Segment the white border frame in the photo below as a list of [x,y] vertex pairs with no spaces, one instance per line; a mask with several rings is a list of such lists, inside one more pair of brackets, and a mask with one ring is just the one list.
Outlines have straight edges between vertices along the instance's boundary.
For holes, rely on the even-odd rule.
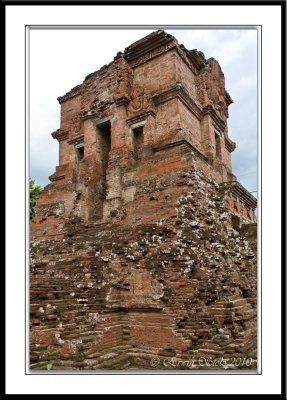
[[[6,24],[7,46],[6,54],[7,68],[6,80],[7,84],[7,128],[6,132],[7,144],[7,213],[9,220],[7,227],[7,305],[8,309],[6,321],[7,327],[7,394],[38,393],[42,394],[145,393],[200,393],[213,394],[218,393],[255,394],[280,393],[281,377],[281,289],[280,285],[281,271],[280,223],[281,197],[281,161],[280,157],[281,129],[281,116],[278,101],[281,97],[281,42],[281,6],[104,6],[6,6]],[[261,212],[264,219],[262,244],[263,292],[263,368],[262,375],[154,375],[63,375],[25,375],[23,358],[25,346],[23,342],[25,313],[23,305],[25,276],[24,275],[23,241],[25,220],[24,215],[25,182],[23,172],[25,142],[23,129],[25,119],[24,108],[25,78],[23,73],[24,59],[24,39],[25,25],[100,24],[117,24],[119,15],[121,15],[121,23],[141,25],[146,20],[153,25],[213,25],[216,19],[216,25],[238,25],[242,24],[263,26],[263,63],[262,142],[263,146],[262,160],[267,162],[262,166],[263,179],[262,194],[264,202]],[[15,118],[15,100],[17,104],[17,118]],[[18,104],[20,98],[23,102],[21,108]],[[268,55],[272,48],[272,58]]]

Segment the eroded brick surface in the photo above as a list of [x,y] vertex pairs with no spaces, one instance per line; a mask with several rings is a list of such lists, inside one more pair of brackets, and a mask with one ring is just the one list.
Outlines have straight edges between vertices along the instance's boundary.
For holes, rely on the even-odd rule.
[[[256,367],[256,226],[254,212],[256,201],[239,183],[232,173],[230,153],[236,146],[227,135],[228,106],[232,101],[224,86],[224,76],[216,59],[205,60],[203,54],[194,50],[188,51],[171,36],[159,30],[128,47],[123,54],[118,53],[113,62],[87,77],[84,82],[59,99],[62,108],[60,129],[51,135],[59,141],[60,149],[59,165],[51,178],[51,182],[39,196],[35,217],[31,223],[31,252],[30,302],[31,316],[30,352],[32,369],[46,369],[49,363],[56,369],[167,369],[162,361],[168,357],[179,360],[193,359],[197,369],[213,369],[217,367],[198,363],[199,359],[227,357],[229,363],[225,368],[247,368],[251,365],[232,365],[232,359],[253,357],[252,369]],[[156,365],[151,364],[155,355],[161,361]]]

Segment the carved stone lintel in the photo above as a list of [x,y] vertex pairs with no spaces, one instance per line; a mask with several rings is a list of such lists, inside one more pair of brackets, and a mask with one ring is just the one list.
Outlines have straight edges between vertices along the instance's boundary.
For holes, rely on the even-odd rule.
[[135,124],[143,121],[147,119],[149,117],[147,116],[152,116],[154,119],[156,116],[156,114],[151,110],[135,115],[126,120],[127,124],[127,125],[131,126]]
[[129,104],[130,100],[131,99],[127,96],[125,95],[122,96],[115,99],[116,105],[118,107],[123,106],[121,105],[127,106]]
[[76,137],[68,141],[69,144],[77,146],[76,145],[83,143],[84,139],[84,135],[83,135]]
[[105,123],[109,122],[113,119],[113,115],[109,115],[109,116],[95,120],[94,123],[94,125],[100,127],[102,125],[107,124]]
[[98,113],[98,110],[91,110],[84,112],[82,116],[82,120],[84,120],[97,117]]

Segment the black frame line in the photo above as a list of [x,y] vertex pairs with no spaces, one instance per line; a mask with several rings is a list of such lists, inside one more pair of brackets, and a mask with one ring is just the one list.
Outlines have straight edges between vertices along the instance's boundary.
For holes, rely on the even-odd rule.
[[95,6],[99,5],[110,6],[116,5],[117,6],[163,6],[167,7],[178,6],[188,6],[192,5],[209,6],[270,6],[278,5],[279,6],[284,6],[285,1],[277,1],[279,0],[272,1],[262,0],[264,1],[257,0],[259,1],[253,0],[254,1],[242,0],[240,1],[236,0],[232,1],[228,0],[213,0],[196,0],[180,0],[174,4],[167,4],[172,2],[168,0],[158,0],[154,1],[150,0],[140,1],[136,1],[132,0],[128,1],[117,0],[99,0],[101,1],[89,0],[80,1],[72,0],[46,0],[42,1],[36,0],[21,1],[9,0],[1,0],[1,4],[8,6],[18,5],[22,6],[37,5],[59,6],[63,5],[76,6],[89,6],[93,5]]
[[[207,1],[203,0],[199,1],[181,1],[171,4],[166,4],[170,1],[138,1],[136,5],[163,6],[167,7],[174,6],[200,5],[201,6],[225,6],[229,5],[240,6],[280,6],[281,10],[281,64],[282,68],[281,75],[282,84],[281,93],[281,171],[281,184],[282,188],[281,197],[281,211],[282,215],[281,228],[281,268],[282,278],[281,282],[282,304],[282,312],[281,317],[282,321],[281,356],[281,393],[275,396],[286,398],[286,383],[285,379],[286,367],[286,289],[286,269],[284,268],[286,264],[286,251],[285,247],[286,227],[286,142],[286,117],[285,113],[286,95],[286,1]],[[0,6],[3,6],[4,10],[9,6],[32,6],[39,5],[54,6],[61,5],[73,7],[78,6],[92,6],[101,5],[110,6],[115,5],[128,6],[135,5],[132,1],[88,1],[75,1],[71,0],[63,1],[44,1],[32,0],[28,1],[0,0]],[[27,164],[27,116],[28,106],[25,98],[25,162],[24,175],[25,183],[28,170]],[[25,33],[25,78],[24,82],[25,86],[25,94],[27,93],[26,68],[27,57],[26,46],[26,31]],[[27,248],[27,238],[26,233],[29,222],[25,218],[25,252]],[[27,191],[25,191],[25,215],[28,215],[27,208]],[[2,28],[5,38],[5,13],[4,11]],[[25,323],[27,323],[26,318],[26,289],[25,292]],[[261,64],[261,96],[262,98],[262,62]],[[26,351],[25,353],[25,375],[33,375],[31,374],[26,374]],[[260,213],[260,217],[262,221],[262,205],[261,203]],[[262,244],[262,229],[259,236]],[[262,323],[262,301],[261,303],[261,325]],[[6,93],[6,86],[4,83],[4,97]],[[25,253],[25,272],[27,266]],[[4,38],[4,53],[6,43]],[[262,112],[261,114],[261,129],[262,127]],[[262,140],[260,150],[262,155]],[[262,54],[262,41],[261,43],[261,56]],[[25,344],[26,342],[26,331],[25,329]],[[88,373],[83,375],[96,375]],[[260,176],[262,180],[262,168]],[[262,183],[261,185],[261,197],[262,195]],[[105,375],[112,375],[112,373],[104,374]],[[61,374],[62,375],[73,375],[71,374]],[[154,371],[152,375],[157,375]],[[199,374],[203,376],[208,374]]]

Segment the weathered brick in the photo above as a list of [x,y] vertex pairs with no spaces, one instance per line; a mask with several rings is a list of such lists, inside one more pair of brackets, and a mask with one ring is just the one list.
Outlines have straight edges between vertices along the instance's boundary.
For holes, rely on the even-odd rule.
[[[54,369],[114,369],[143,368],[152,369],[151,356],[158,355],[184,359],[208,355],[231,357],[253,354],[256,349],[256,226],[254,212],[256,201],[238,182],[232,173],[230,153],[236,146],[229,138],[227,126],[228,106],[232,101],[225,89],[224,76],[217,61],[213,59],[206,60],[201,52],[187,50],[171,36],[162,31],[157,31],[128,47],[123,54],[118,54],[110,64],[91,74],[82,83],[60,98],[61,110],[61,128],[52,134],[60,143],[59,163],[49,185],[39,194],[35,218],[31,222],[31,276],[30,280],[31,316],[30,348],[32,369],[45,369],[50,360]],[[199,362],[197,368],[215,369],[214,365],[202,367]],[[162,363],[156,369],[165,368]]]

